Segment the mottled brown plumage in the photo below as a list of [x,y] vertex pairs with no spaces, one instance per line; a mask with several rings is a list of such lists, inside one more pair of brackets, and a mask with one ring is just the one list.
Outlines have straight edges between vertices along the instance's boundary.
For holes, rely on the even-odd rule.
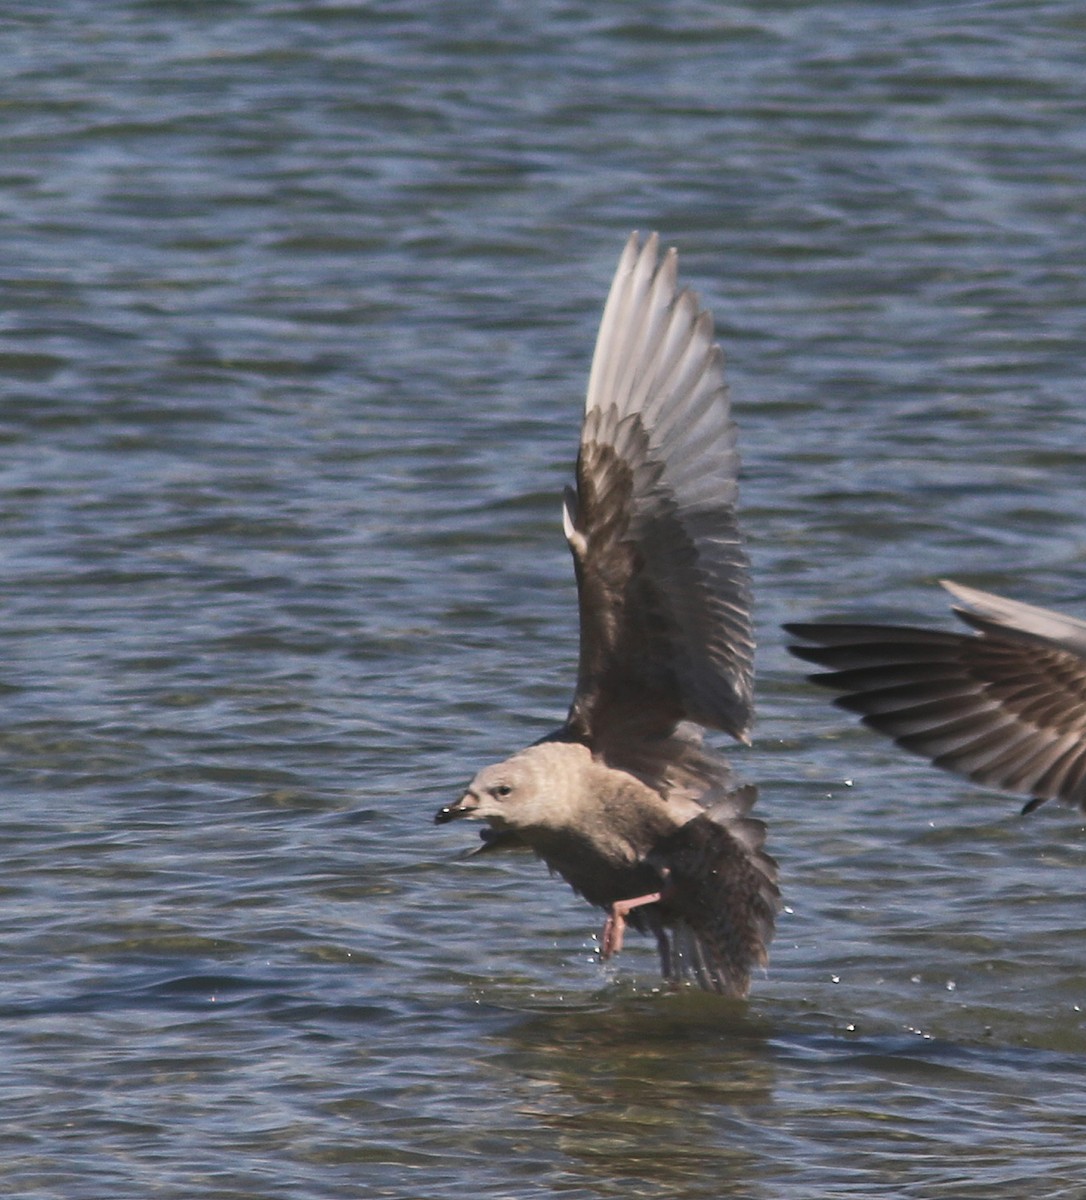
[[890,736],[905,749],[929,758],[934,764],[985,785],[1030,796],[1026,812],[1055,797],[1086,811],[1086,622],[949,582],[943,584],[966,608],[955,606],[954,612],[976,631],[970,634],[907,627],[826,622],[791,624],[784,628],[810,645],[791,646],[793,654],[831,669],[809,678],[838,693],[835,704],[862,715],[864,723]]
[[603,315],[589,383],[574,489],[567,489],[563,522],[577,577],[581,636],[576,689],[565,725],[542,741],[477,774],[460,800],[437,813],[439,823],[466,816],[489,822],[491,844],[526,844],[591,903],[610,912],[604,952],[619,949],[624,922],[657,936],[664,974],[736,997],[747,994],[751,967],[765,963],[779,901],[774,861],[763,852],[764,825],[749,815],[756,790],[734,787],[726,760],[703,746],[699,725],[722,730],[745,743],[752,715],[752,640],[748,567],[738,525],[736,437],[711,319],[691,292],[678,289],[675,251],[660,257],[657,238],[632,235],[621,258]]

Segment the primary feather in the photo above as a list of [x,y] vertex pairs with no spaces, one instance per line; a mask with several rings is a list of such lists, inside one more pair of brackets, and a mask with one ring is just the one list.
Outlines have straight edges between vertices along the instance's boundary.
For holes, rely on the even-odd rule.
[[784,627],[807,644],[789,647],[796,656],[830,669],[810,679],[838,693],[835,704],[862,715],[864,723],[892,737],[901,747],[929,758],[936,765],[986,785],[1030,796],[1026,812],[1055,797],[1086,811],[1086,622],[960,585],[943,582],[960,604],[952,609],[974,632],[946,632],[909,627],[837,623],[801,623]]

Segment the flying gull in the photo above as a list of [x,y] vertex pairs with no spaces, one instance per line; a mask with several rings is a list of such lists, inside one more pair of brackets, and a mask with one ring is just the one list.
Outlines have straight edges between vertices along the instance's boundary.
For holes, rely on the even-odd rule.
[[942,584],[963,606],[952,610],[976,632],[959,633],[898,626],[818,622],[789,624],[784,629],[807,644],[788,647],[794,655],[830,669],[809,679],[836,692],[836,705],[862,715],[864,723],[894,739],[899,745],[975,782],[1031,797],[1022,812],[1026,813],[1055,797],[1086,812],[1086,622],[946,581]]
[[736,784],[725,759],[702,743],[701,727],[717,729],[746,744],[753,713],[753,651],[748,564],[738,523],[736,435],[711,317],[691,291],[678,289],[676,251],[660,255],[658,237],[633,234],[624,248],[603,314],[589,380],[574,487],[565,493],[564,530],[573,558],[579,598],[580,648],[576,688],[564,726],[504,761],[481,769],[459,800],[436,813],[438,824],[465,817],[485,821],[484,844],[527,846],[588,901],[608,912],[600,947],[603,960],[620,951],[626,924],[656,937],[664,977],[735,997],[747,995],[752,967],[765,964],[779,901],[776,863],[763,850],[765,825],[750,815],[757,790]]

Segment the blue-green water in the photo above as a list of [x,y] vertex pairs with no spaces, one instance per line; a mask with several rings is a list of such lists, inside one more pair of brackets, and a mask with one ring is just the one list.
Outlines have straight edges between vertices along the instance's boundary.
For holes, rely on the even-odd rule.
[[[950,621],[935,579],[944,576],[1086,614],[1084,332],[1086,312],[1086,20],[1075,3],[708,3],[66,3],[0,11],[0,548],[0,894],[3,898],[0,1183],[7,1196],[288,1200],[498,1198],[1079,1200],[1086,1192],[1084,820],[1051,805],[1024,821],[1015,802],[943,776],[857,728],[803,683],[778,623],[835,612]],[[787,898],[770,969],[746,1006],[658,990],[654,947],[635,940],[612,967],[594,959],[598,917],[527,857],[465,861],[473,832],[430,822],[470,773],[553,726],[569,701],[577,645],[572,576],[558,521],[599,311],[623,240],[631,229],[660,229],[718,321],[744,450],[743,507],[756,577],[760,718],[754,746],[733,756],[760,792]]]

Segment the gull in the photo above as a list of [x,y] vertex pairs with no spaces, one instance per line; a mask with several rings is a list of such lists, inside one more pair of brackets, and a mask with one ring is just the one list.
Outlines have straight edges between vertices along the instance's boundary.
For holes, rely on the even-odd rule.
[[834,704],[862,715],[864,723],[892,738],[897,744],[977,783],[1030,797],[1021,812],[1028,813],[1052,798],[1086,810],[1086,622],[948,581],[940,581],[959,603],[952,611],[975,632],[960,633],[899,626],[819,622],[787,624],[785,630],[811,645],[790,645],[792,654],[831,669],[808,678],[838,693]]
[[566,488],[562,521],[577,581],[580,624],[577,682],[566,720],[558,730],[476,774],[458,801],[439,809],[438,824],[464,817],[487,822],[483,846],[526,845],[588,902],[607,911],[600,958],[619,953],[627,924],[656,938],[664,977],[676,986],[685,979],[732,998],[748,995],[752,967],[765,965],[779,902],[776,862],[764,852],[765,825],[750,815],[757,789],[736,784],[725,759],[703,742],[702,727],[723,731],[746,745],[753,714],[753,651],[748,564],[737,517],[739,459],[719,346],[715,344],[712,319],[692,291],[678,288],[676,251],[660,254],[658,235],[641,240],[635,232],[625,244],[605,307],[590,372],[574,488]]

